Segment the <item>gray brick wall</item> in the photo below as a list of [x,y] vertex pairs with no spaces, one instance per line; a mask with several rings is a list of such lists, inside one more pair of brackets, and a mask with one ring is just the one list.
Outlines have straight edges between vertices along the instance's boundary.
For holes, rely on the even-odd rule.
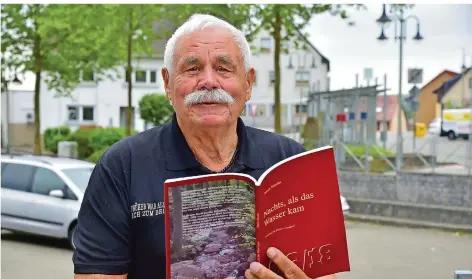
[[385,174],[372,174],[356,172],[343,171],[339,171],[339,181],[341,194],[346,197],[398,202],[429,205],[448,206],[472,208],[472,177],[463,175],[440,175],[432,174],[402,173],[397,175]]

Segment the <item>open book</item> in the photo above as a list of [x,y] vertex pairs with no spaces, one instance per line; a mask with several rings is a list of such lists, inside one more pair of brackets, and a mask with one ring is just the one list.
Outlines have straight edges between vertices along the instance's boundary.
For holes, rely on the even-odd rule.
[[258,181],[245,174],[233,173],[215,174],[166,180],[165,187],[167,278],[244,278],[244,273],[251,262],[257,261],[284,277],[275,264],[271,262],[266,253],[267,249],[272,246],[278,248],[300,267],[311,278],[350,270],[345,228],[333,148],[329,146],[295,155],[280,162],[265,171]]

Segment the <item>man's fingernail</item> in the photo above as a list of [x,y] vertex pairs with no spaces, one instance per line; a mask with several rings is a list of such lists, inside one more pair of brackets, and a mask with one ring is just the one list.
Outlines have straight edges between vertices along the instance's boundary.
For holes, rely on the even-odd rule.
[[261,267],[261,265],[257,262],[252,262],[250,265],[250,270],[253,272],[257,272]]
[[271,247],[271,249],[270,247],[267,251],[267,254],[269,258],[273,258],[276,254],[276,250],[275,249]]

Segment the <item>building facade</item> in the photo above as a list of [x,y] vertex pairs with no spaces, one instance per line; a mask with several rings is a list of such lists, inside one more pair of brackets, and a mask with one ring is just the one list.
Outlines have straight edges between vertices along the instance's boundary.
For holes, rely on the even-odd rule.
[[[107,78],[101,79],[92,73],[81,74],[82,82],[67,96],[58,96],[54,90],[50,90],[42,77],[40,101],[41,135],[47,128],[68,125],[73,131],[81,126],[126,127],[126,110],[128,103],[128,84],[125,79],[125,68],[116,68],[118,75],[111,71],[104,76],[111,75],[113,79]],[[292,43],[285,44],[286,49],[290,49],[289,54],[281,54],[280,60],[281,72],[281,87],[282,121],[284,130],[288,130],[305,116],[306,108],[306,97],[309,91],[327,90],[328,86],[329,61],[309,42],[302,36],[308,46],[308,50],[294,50]],[[255,69],[256,77],[251,100],[247,104],[241,116],[247,125],[272,130],[274,123],[274,47],[273,40],[268,32],[262,31],[254,41],[254,47],[260,49],[252,55],[252,65]],[[157,56],[151,59],[141,59],[133,61],[133,66],[135,70],[132,74],[133,85],[131,102],[133,107],[132,128],[140,132],[152,126],[141,119],[139,111],[139,101],[145,94],[154,93],[165,94],[161,70],[163,66],[163,56]],[[12,132],[18,135],[11,139],[14,145],[22,138],[22,145],[32,145],[33,141],[34,121],[33,90],[27,90],[10,94],[10,120]],[[16,125],[26,128],[25,136],[15,133]],[[161,43],[156,53],[163,53],[164,43]],[[2,131],[6,131],[6,123],[2,117]],[[257,116],[252,116],[251,112],[254,107]]]
[[444,70],[421,88],[421,92],[418,99],[419,107],[416,113],[416,121],[419,123],[423,123],[427,126],[436,118],[440,115],[440,105],[438,108],[438,100],[437,96],[433,91],[440,87],[443,83],[457,75],[457,73],[448,70]]
[[[285,132],[289,132],[302,121],[306,119],[308,93],[315,91],[324,91],[329,89],[329,60],[320,53],[308,39],[300,34],[300,43],[305,43],[307,48],[297,50],[294,46],[294,42],[286,42],[283,47],[289,50],[288,54],[282,53],[280,57],[281,83],[280,82],[281,116],[282,128]],[[274,82],[275,78],[274,55],[274,40],[267,31],[262,30],[258,35],[253,42],[253,45],[261,50],[254,52],[252,59],[252,64],[256,72],[256,81],[252,93],[252,98],[247,104],[242,116],[243,121],[248,125],[270,130],[274,127]]]

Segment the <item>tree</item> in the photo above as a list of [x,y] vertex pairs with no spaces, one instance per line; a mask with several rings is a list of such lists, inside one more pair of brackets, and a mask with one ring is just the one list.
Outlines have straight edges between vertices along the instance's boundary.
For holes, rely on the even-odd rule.
[[139,108],[141,117],[146,123],[151,123],[155,126],[162,125],[170,121],[173,113],[173,108],[170,104],[168,99],[164,94],[152,93],[143,96],[139,102]]
[[[343,5],[329,5],[315,4],[311,5],[295,4],[264,4],[256,5],[257,4],[239,8],[243,14],[249,14],[248,19],[250,19],[249,25],[258,27],[247,28],[251,33],[249,39],[261,29],[265,29],[270,33],[274,40],[274,65],[275,69],[274,96],[275,113],[274,122],[274,128],[276,133],[281,133],[281,129],[280,74],[280,56],[281,52],[289,52],[282,47],[282,43],[292,41],[296,48],[305,48],[308,46],[304,43],[300,44],[304,40],[300,40],[300,36],[308,37],[308,35],[303,34],[302,30],[309,22],[314,15],[325,12],[330,12],[335,16],[339,16],[343,19],[349,18]],[[363,7],[363,5],[346,5],[348,6]]]
[[49,89],[54,89],[57,94],[68,94],[81,80],[81,72],[95,72],[98,78],[115,60],[107,54],[100,53],[104,39],[109,31],[101,17],[107,14],[107,9],[98,5],[54,5],[32,4],[9,4],[1,6],[2,65],[4,61],[8,69],[12,68],[22,72],[31,72],[35,73],[34,100],[34,123],[35,127],[34,154],[41,154],[40,115],[40,92],[42,78],[46,83]]
[[117,4],[107,5],[111,12],[106,20],[113,31],[108,39],[107,52],[112,52],[117,53],[116,66],[125,66],[125,76],[127,84],[127,91],[128,99],[126,123],[126,136],[131,135],[132,112],[133,107],[132,102],[132,89],[133,87],[132,74],[136,67],[133,66],[133,59],[150,58],[155,55],[152,45],[154,41],[160,38],[165,38],[166,30],[159,30],[162,25],[159,25],[162,14],[164,10],[164,5],[134,4],[125,5]]

